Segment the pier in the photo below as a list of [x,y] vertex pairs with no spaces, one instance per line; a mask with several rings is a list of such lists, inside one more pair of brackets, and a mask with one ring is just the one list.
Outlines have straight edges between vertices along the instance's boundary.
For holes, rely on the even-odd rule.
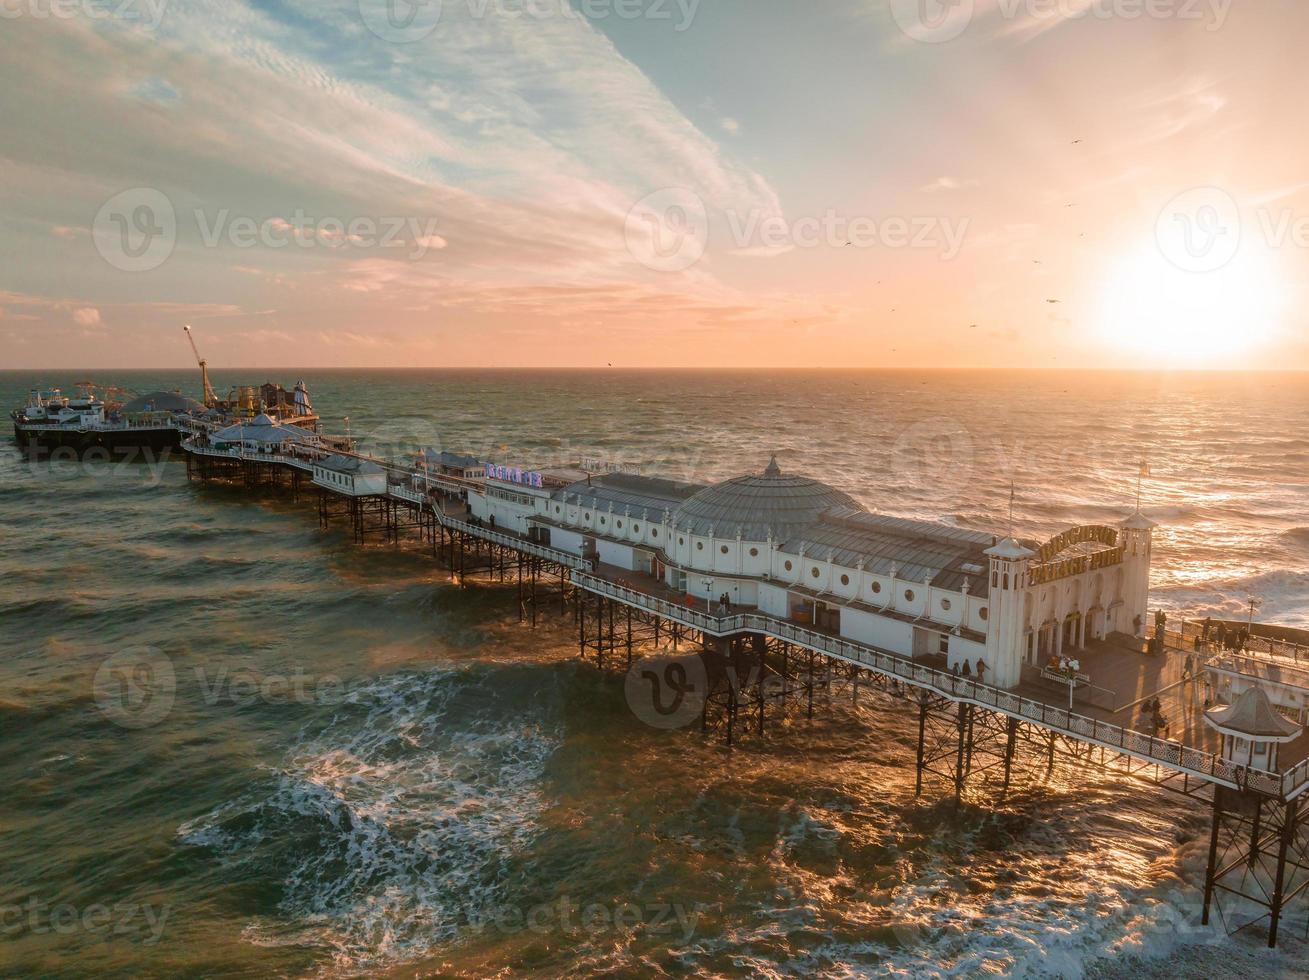
[[[1309,736],[1302,728],[1309,699],[1309,673],[1274,649],[1237,655],[1220,651],[1196,621],[1157,619],[1149,636],[1146,617],[1151,528],[1138,511],[1117,528],[1076,528],[1043,545],[870,515],[818,481],[784,476],[774,461],[762,475],[707,488],[569,467],[532,471],[480,465],[465,458],[400,465],[276,432],[234,443],[203,431],[182,442],[190,479],[315,500],[321,527],[347,526],[355,543],[421,546],[461,585],[475,579],[516,586],[519,620],[534,627],[547,607],[572,617],[580,656],[602,670],[624,672],[646,663],[657,680],[685,685],[687,658],[694,658],[702,686],[698,726],[732,746],[799,712],[812,719],[816,700],[875,693],[916,721],[915,784],[919,796],[940,790],[960,803],[1008,792],[1014,783],[1064,768],[1118,773],[1182,795],[1207,811],[1210,828],[1202,918],[1232,932],[1264,923],[1272,947],[1293,908],[1302,917],[1309,880],[1309,834],[1300,804],[1309,783]],[[1060,595],[1084,597],[1084,605],[1056,606]],[[791,513],[811,499],[822,515]],[[874,554],[870,541],[894,543],[886,555]],[[1161,734],[1143,707],[1168,720]],[[902,644],[871,642],[873,635],[905,638]]]

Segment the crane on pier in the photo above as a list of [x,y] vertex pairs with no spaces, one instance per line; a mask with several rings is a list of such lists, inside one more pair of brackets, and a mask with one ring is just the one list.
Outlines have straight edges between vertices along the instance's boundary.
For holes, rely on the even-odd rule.
[[188,323],[184,328],[200,369],[203,392],[203,403],[208,408],[217,407],[218,399],[209,381],[207,370],[207,361],[200,354],[192,333],[192,328]]

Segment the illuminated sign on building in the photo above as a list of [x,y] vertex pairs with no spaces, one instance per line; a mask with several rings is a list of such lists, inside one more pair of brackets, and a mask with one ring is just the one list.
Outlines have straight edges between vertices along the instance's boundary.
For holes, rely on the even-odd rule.
[[1096,525],[1087,525],[1068,529],[1040,547],[1037,554],[1037,562],[1046,564],[1063,552],[1075,545],[1089,542],[1103,544],[1112,548],[1118,544],[1118,531],[1111,527]]
[[1111,567],[1119,564],[1123,561],[1125,550],[1121,545],[1089,554],[1072,557],[1032,566],[1029,571],[1028,580],[1030,585],[1037,585],[1099,569]]
[[517,468],[488,463],[485,467],[486,478],[536,488],[543,488],[544,483],[543,476],[540,472],[523,471]]

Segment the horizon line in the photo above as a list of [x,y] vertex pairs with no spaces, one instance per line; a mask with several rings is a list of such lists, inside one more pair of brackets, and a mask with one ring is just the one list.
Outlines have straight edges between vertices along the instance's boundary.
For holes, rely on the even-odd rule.
[[[865,372],[996,372],[1007,371],[1036,373],[1047,372],[1123,374],[1309,374],[1309,368],[1265,367],[1215,367],[1193,366],[1148,367],[992,366],[935,366],[923,365],[858,367],[827,365],[801,366],[790,365],[768,366],[739,366],[713,365],[662,367],[575,365],[550,366],[458,365],[407,366],[393,365],[329,366],[294,365],[210,367],[211,372],[294,371],[392,371],[397,372],[442,371],[573,372],[686,373],[724,371],[794,373],[809,371],[852,373]],[[0,374],[27,372],[86,372],[103,371],[140,372],[199,372],[196,364],[158,367],[72,366],[0,367]]]

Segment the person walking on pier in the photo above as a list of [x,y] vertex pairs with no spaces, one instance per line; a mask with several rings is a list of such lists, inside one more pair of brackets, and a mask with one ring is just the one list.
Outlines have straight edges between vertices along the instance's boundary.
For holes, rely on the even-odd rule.
[[1194,669],[1194,665],[1193,656],[1188,653],[1184,659],[1183,670],[1183,675],[1184,679],[1189,679],[1193,677]]

